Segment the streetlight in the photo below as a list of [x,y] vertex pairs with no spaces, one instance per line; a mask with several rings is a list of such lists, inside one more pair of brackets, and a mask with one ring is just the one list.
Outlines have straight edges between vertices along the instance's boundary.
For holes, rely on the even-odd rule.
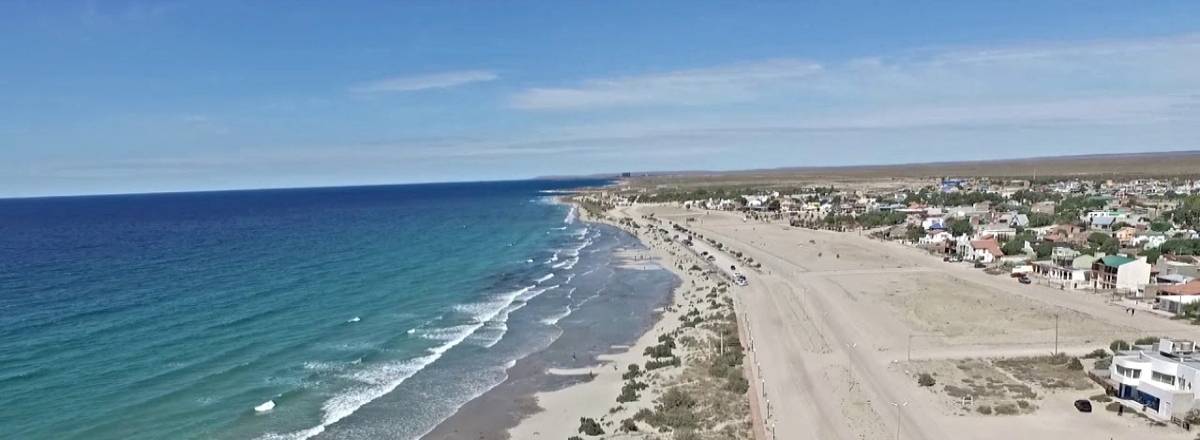
[[896,440],[899,440],[900,436],[900,432],[901,422],[900,417],[901,413],[901,409],[909,404],[908,402],[899,403],[895,402],[888,402],[897,408],[896,429]]

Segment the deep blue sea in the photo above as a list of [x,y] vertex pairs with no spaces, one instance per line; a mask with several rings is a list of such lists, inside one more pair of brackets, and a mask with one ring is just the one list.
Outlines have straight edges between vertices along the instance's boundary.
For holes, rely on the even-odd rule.
[[[603,289],[613,272],[598,271],[627,240],[597,244],[621,234],[612,228],[576,222],[570,207],[552,202],[550,191],[605,183],[596,181],[524,181],[516,182],[444,184],[0,200],[0,439],[418,438],[466,402],[504,380],[506,367],[559,338],[556,323]],[[267,412],[254,409],[270,400],[276,406]]]

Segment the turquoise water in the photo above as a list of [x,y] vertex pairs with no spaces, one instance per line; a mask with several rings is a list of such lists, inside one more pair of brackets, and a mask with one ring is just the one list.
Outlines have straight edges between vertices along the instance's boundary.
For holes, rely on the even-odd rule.
[[[568,207],[552,203],[545,192],[601,182],[517,182],[0,200],[0,425],[0,438],[109,439],[214,438],[333,438],[418,437],[466,401],[502,381],[507,365],[556,339],[555,323],[578,306],[576,289],[595,289],[582,282],[601,264],[598,252],[588,252],[608,230],[575,222]],[[373,403],[389,402],[386,427],[368,419]],[[260,412],[254,408],[270,400],[276,407]]]

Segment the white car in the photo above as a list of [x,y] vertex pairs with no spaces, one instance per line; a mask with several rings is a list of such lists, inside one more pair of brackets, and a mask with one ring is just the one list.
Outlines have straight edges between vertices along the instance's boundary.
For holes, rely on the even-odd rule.
[[746,286],[748,283],[747,278],[743,275],[739,273],[735,273],[733,280],[733,282],[739,286]]

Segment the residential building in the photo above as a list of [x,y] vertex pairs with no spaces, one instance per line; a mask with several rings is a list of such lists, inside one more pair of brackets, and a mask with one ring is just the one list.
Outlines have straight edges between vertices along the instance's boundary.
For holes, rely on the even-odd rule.
[[979,237],[991,237],[997,240],[1007,240],[1016,235],[1016,229],[1012,227],[1002,224],[988,224],[990,225],[979,227],[976,235]]
[[970,240],[964,236],[959,238],[957,252],[964,259],[987,264],[997,260],[1004,256],[997,241],[993,238]]
[[1184,277],[1193,279],[1200,278],[1200,262],[1197,257],[1187,256],[1161,255],[1155,267],[1158,272],[1160,277],[1164,276],[1177,275]]
[[1141,407],[1147,415],[1160,420],[1180,418],[1195,406],[1199,389],[1194,387],[1195,382],[1200,379],[1200,360],[1195,359],[1195,342],[1163,338],[1154,346],[1137,346],[1131,350],[1119,352],[1109,366],[1109,380],[1116,390],[1116,397],[1136,407]]
[[1158,295],[1155,299],[1156,301],[1155,308],[1179,315],[1183,313],[1185,305],[1197,302],[1200,302],[1200,280],[1193,280],[1188,282],[1174,285],[1160,286],[1158,290]]
[[1113,235],[1121,245],[1129,245],[1137,235],[1137,229],[1133,227],[1124,227],[1115,231]]
[[1056,204],[1052,201],[1042,201],[1044,202],[1039,202],[1032,205],[1030,211],[1034,213],[1050,214],[1051,215],[1055,214]]
[[1097,257],[1080,253],[1070,248],[1062,247],[1055,247],[1049,260],[1039,261],[1032,263],[1034,275],[1046,280],[1048,284],[1055,285],[1061,288],[1080,289],[1089,286],[1089,276],[1092,265]]
[[1093,288],[1107,290],[1113,290],[1120,293],[1135,294],[1142,292],[1151,281],[1152,266],[1146,262],[1146,257],[1133,258],[1124,256],[1111,255],[1103,257],[1095,261],[1092,266],[1092,280]]

